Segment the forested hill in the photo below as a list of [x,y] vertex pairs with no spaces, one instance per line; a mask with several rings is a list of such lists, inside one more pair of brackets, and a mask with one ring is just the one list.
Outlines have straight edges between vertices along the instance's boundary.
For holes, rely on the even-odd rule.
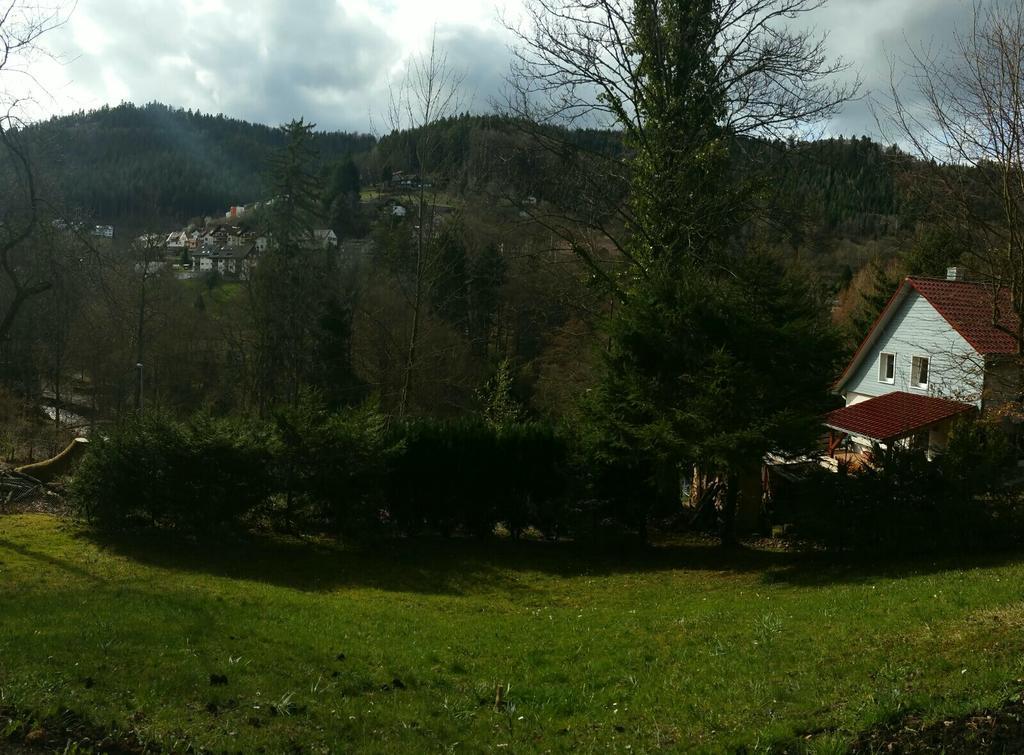
[[[284,143],[279,128],[153,104],[142,106],[127,104],[55,118],[29,127],[37,163],[60,192],[63,203],[105,223],[137,225],[154,218],[181,220],[224,211],[228,207],[268,196],[266,179],[269,156]],[[746,145],[746,158],[769,172],[772,200],[781,218],[795,218],[781,234],[795,248],[828,255],[842,239],[868,243],[892,236],[899,227],[908,225],[894,176],[890,150],[864,138]],[[538,154],[517,124],[498,117],[463,115],[431,127],[432,165],[441,167],[450,192],[477,195],[503,183],[543,199],[545,192]],[[379,142],[367,134],[318,132],[315,140],[325,166],[351,154],[361,169],[365,186],[396,170],[419,173],[415,147],[423,132],[409,131],[387,135]],[[582,149],[607,151],[623,149],[616,133],[580,130],[572,135]]]
[[[116,224],[141,222],[154,217],[188,218],[216,212],[267,196],[266,174],[269,156],[285,143],[280,129],[217,115],[207,115],[154,103],[143,106],[128,104],[54,118],[29,127],[34,159],[48,179],[59,189],[63,204],[85,212],[99,221]],[[316,136],[317,146],[325,162],[372,150],[375,140],[370,135],[320,131]]]
[[[863,137],[784,142],[743,141],[739,150],[741,172],[757,171],[765,180],[770,200],[778,209],[777,216],[790,219],[790,231],[797,244],[827,245],[829,239],[873,240],[894,234],[905,221],[907,209],[898,189],[895,168],[896,152]],[[431,166],[444,166],[451,190],[476,194],[495,181],[505,181],[521,192],[544,199],[549,192],[562,190],[560,181],[543,186],[542,156],[517,123],[493,116],[460,116],[430,127]],[[422,131],[405,131],[384,136],[376,147],[373,164],[385,172],[396,170],[418,173],[416,144],[423,138]],[[622,152],[621,139],[610,131],[578,130],[568,140],[582,150],[609,153]]]

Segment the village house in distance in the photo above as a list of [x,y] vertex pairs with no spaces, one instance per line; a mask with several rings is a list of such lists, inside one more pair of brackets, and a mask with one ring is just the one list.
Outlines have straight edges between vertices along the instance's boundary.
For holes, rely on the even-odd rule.
[[[227,280],[248,280],[258,263],[260,257],[267,249],[271,239],[232,223],[257,207],[259,203],[252,206],[232,206],[222,221],[208,218],[204,228],[187,228],[170,232],[166,237],[156,236],[156,243],[164,249],[168,258],[172,260],[179,278],[191,278],[215,273]],[[338,238],[334,231],[329,229],[318,229],[313,232],[311,244],[317,248],[334,249],[338,248]],[[151,237],[143,236],[139,241],[145,241]]]
[[846,407],[831,412],[824,421],[829,431],[829,454],[863,455],[877,443],[884,447],[897,442],[926,448],[930,458],[944,450],[951,424],[958,417],[985,411],[1003,402],[1013,385],[1013,357],[1017,350],[1013,333],[1017,323],[1004,289],[994,296],[992,287],[969,280],[964,268],[950,268],[945,279],[906,277],[882,312],[837,383],[837,391],[845,398]]

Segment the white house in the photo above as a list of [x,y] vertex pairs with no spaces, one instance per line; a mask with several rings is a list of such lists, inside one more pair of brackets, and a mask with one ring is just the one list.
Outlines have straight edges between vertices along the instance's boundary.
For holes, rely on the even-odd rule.
[[824,424],[830,429],[829,454],[834,454],[844,442],[852,451],[863,451],[878,443],[884,446],[897,442],[927,443],[928,454],[939,453],[945,445],[951,423],[956,417],[980,410],[1008,396],[1012,357],[1017,351],[1016,339],[1011,335],[1016,323],[1007,292],[965,280],[961,268],[950,268],[945,279],[909,277],[903,281],[856,352],[836,386],[845,401],[845,407],[829,413]]
[[338,238],[334,231],[329,229],[325,229],[321,230],[314,230],[313,233],[316,244],[321,248],[333,248],[338,246]]
[[173,231],[167,237],[165,243],[168,250],[180,250],[185,249],[188,245],[189,237],[187,231]]
[[205,246],[196,256],[197,269],[201,273],[209,273],[215,271],[225,278],[236,280],[247,280],[257,265],[259,254],[254,244],[246,246]]

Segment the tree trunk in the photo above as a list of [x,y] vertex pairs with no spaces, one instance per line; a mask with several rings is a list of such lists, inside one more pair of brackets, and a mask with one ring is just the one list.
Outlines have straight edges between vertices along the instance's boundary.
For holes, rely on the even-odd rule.
[[412,387],[419,333],[424,285],[425,260],[424,247],[425,198],[422,174],[420,180],[418,204],[418,221],[415,284],[412,319],[406,365],[398,410],[399,418],[405,417],[409,406]]
[[136,411],[141,414],[143,410],[143,389],[142,385],[143,375],[143,368],[146,303],[146,281],[148,273],[148,254],[143,261],[144,267],[141,280],[137,327],[137,334],[135,404]]
[[725,477],[725,493],[722,510],[720,536],[722,545],[726,547],[735,546],[737,542],[736,523],[740,493],[739,488],[739,481],[735,475],[731,474]]

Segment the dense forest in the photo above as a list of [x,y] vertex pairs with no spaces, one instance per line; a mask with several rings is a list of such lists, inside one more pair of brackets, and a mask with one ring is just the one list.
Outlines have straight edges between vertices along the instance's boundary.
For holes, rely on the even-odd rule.
[[[67,207],[99,222],[135,228],[149,222],[182,223],[191,218],[218,214],[231,205],[248,203],[268,196],[268,160],[285,142],[279,128],[152,103],[144,106],[128,104],[53,118],[29,128],[40,169],[57,188]],[[786,222],[766,231],[769,243],[813,260],[829,277],[857,270],[874,256],[892,254],[893,240],[914,222],[898,188],[896,151],[865,138],[833,138],[807,142],[745,142],[739,153],[766,178],[768,200]],[[524,149],[531,137],[522,124],[504,117],[460,115],[432,125],[428,133],[433,176],[442,176],[448,191],[462,197],[517,195],[540,197],[562,186],[548,181],[536,150]],[[421,129],[390,133],[378,140],[371,135],[316,131],[314,138],[320,162],[327,166],[351,156],[360,169],[362,185],[376,185],[396,172],[419,173],[417,148],[426,138]],[[572,142],[579,151],[618,155],[623,149],[620,134],[581,129],[572,134]]]
[[[67,205],[102,223],[135,225],[155,218],[180,220],[222,211],[228,206],[252,202],[268,195],[267,166],[272,154],[284,146],[284,134],[277,128],[153,103],[140,107],[129,103],[50,119],[29,127],[39,167],[56,186]],[[314,137],[320,156],[327,161],[372,150],[375,140],[369,135],[320,132]]]
[[[765,170],[779,204],[801,209],[809,222],[823,226],[833,235],[862,238],[895,233],[902,207],[898,193],[896,167],[900,153],[893,147],[886,148],[864,137],[850,139],[831,138],[814,141],[769,142],[746,139],[738,151],[744,163],[740,170]],[[509,180],[541,198],[548,184],[535,178],[537,150],[511,149],[528,143],[529,126],[504,117],[463,115],[432,125],[428,131],[433,146],[432,163],[446,166],[453,186],[462,192],[480,190],[486,180]],[[419,171],[415,147],[425,138],[423,129],[388,134],[377,145],[374,164],[385,170]],[[579,151],[619,156],[624,151],[620,135],[609,131],[577,130],[570,135],[571,142]]]

